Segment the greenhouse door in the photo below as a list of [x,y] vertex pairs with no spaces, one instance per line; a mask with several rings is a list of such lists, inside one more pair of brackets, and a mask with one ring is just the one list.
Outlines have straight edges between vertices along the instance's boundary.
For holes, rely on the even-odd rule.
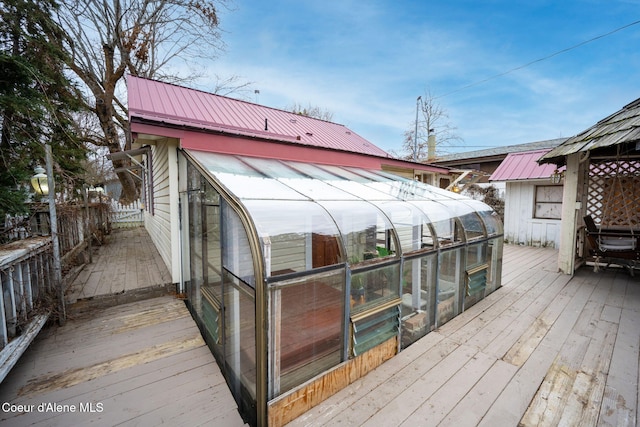
[[187,220],[188,250],[183,265],[186,291],[189,305],[204,338],[221,368],[244,419],[251,425],[256,425],[256,390],[255,309],[255,283],[252,258],[246,232],[237,214],[225,201],[212,185],[189,162],[187,166],[188,182],[187,201],[188,209],[184,216]]

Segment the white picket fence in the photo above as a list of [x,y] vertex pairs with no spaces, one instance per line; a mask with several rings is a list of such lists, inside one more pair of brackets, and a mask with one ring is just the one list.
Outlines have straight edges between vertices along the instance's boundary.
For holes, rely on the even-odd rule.
[[142,226],[144,224],[143,205],[139,200],[127,205],[123,205],[116,201],[112,201],[111,218],[111,224],[113,228],[125,228]]

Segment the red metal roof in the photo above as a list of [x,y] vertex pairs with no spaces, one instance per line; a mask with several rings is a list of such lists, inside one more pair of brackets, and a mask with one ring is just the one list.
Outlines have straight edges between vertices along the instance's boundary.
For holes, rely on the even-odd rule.
[[545,179],[550,178],[551,174],[556,170],[556,165],[548,164],[538,165],[537,160],[551,150],[549,149],[538,150],[516,153],[510,153],[502,162],[494,172],[489,179],[493,181],[524,180],[529,179]]
[[343,125],[303,116],[289,112],[162,82],[131,76],[127,77],[129,118],[160,123],[167,125],[207,130],[270,140],[351,152],[382,157],[391,157],[386,152],[355,133]]

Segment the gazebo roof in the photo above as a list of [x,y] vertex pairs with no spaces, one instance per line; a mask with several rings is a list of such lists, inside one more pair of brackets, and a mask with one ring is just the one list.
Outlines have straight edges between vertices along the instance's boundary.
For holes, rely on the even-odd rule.
[[610,148],[623,144],[628,144],[640,141],[640,98],[623,107],[622,109],[603,119],[591,127],[577,135],[568,139],[563,143],[539,159],[538,163],[552,163],[560,165],[565,163],[565,156],[580,152],[588,152],[596,150],[605,151]]

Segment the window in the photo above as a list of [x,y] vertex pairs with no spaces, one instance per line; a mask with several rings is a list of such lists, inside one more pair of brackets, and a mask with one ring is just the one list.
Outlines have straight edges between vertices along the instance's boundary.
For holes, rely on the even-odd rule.
[[543,186],[536,186],[535,191],[535,203],[534,218],[543,219],[560,219],[562,211],[563,186],[541,185]]

